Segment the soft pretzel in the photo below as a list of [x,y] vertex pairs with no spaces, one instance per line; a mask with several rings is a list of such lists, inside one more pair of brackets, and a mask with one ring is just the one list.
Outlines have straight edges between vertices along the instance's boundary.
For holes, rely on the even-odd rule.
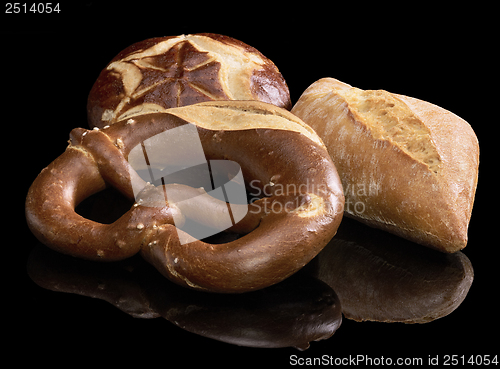
[[219,100],[257,100],[270,103],[286,109],[291,109],[289,90],[283,77],[274,63],[254,48],[236,39],[226,36],[207,33],[152,38],[131,45],[117,55],[100,74],[89,95],[87,108],[90,127],[101,128],[127,118],[132,114],[162,111],[169,108],[183,106],[206,101]]
[[[30,229],[41,242],[60,252],[87,259],[111,261],[127,258],[139,252],[162,273],[174,282],[196,289],[218,292],[243,292],[263,288],[283,280],[301,268],[317,254],[335,234],[342,218],[344,199],[340,181],[335,168],[322,142],[312,129],[286,110],[258,101],[223,101],[204,103],[171,109],[167,112],[135,116],[100,130],[74,129],[70,135],[70,143],[65,152],[40,173],[30,188],[26,202],[26,215]],[[198,239],[182,244],[180,237],[184,233],[175,219],[189,218],[205,210],[209,215],[200,220],[217,223],[221,200],[210,200],[201,207],[180,205],[162,197],[164,189],[178,191],[182,195],[189,191],[203,194],[204,190],[191,188],[181,184],[147,185],[127,159],[134,148],[160,133],[186,125],[195,125],[207,160],[232,160],[240,165],[246,183],[268,195],[249,205],[240,205],[248,208],[248,212],[231,230],[249,234],[231,242],[220,244],[211,244]],[[92,194],[102,190],[107,186],[113,186],[130,199],[136,200],[131,209],[112,224],[102,224],[84,218],[75,212],[76,205]],[[142,186],[142,192],[135,197],[136,189]]]

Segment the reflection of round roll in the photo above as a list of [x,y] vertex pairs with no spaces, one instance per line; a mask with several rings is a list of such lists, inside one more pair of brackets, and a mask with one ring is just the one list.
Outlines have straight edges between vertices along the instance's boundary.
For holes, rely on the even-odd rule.
[[410,242],[386,233],[367,227],[348,219],[344,219],[337,235],[317,258],[319,266],[318,273],[319,277],[333,288],[338,295],[346,318],[358,321],[402,322],[407,323],[425,323],[448,315],[461,304],[468,292],[473,280],[473,269],[469,260],[463,253],[445,254],[422,248]]

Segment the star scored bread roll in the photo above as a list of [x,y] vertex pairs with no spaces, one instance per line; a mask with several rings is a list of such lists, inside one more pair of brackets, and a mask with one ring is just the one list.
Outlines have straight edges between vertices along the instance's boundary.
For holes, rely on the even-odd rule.
[[215,34],[206,33],[200,34],[152,38],[133,44],[118,54],[101,73],[92,88],[88,98],[87,109],[89,126],[100,128],[139,114],[162,112],[169,108],[184,106],[206,101],[221,100],[257,100],[269,103],[288,110],[292,107],[289,92],[286,82],[274,63],[254,48],[231,37]]
[[371,226],[382,229],[413,241],[444,252],[454,252],[464,248],[467,243],[467,232],[474,200],[478,175],[479,149],[477,138],[470,125],[464,120],[443,108],[421,100],[380,90],[361,90],[332,78],[325,78],[317,81],[307,88],[291,111],[312,127],[324,141],[341,178],[345,196],[345,214]]

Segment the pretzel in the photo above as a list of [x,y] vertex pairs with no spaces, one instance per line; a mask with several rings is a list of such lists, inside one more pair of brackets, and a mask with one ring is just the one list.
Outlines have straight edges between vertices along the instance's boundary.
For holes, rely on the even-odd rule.
[[92,88],[88,98],[87,109],[90,127],[103,127],[128,118],[130,114],[162,111],[169,108],[178,107],[206,101],[219,100],[257,100],[269,103],[290,110],[291,106],[290,94],[285,80],[274,63],[254,48],[236,39],[226,36],[208,33],[201,34],[159,37],[138,42],[121,51],[102,71]]
[[[264,288],[283,280],[307,264],[335,234],[342,218],[344,198],[338,174],[322,142],[312,129],[286,110],[258,101],[216,101],[171,109],[167,112],[134,116],[102,129],[87,130],[79,128],[72,130],[67,150],[39,174],[30,188],[26,199],[26,217],[31,230],[40,241],[56,251],[85,259],[108,261],[125,259],[139,253],[169,279],[181,285],[195,289],[223,293],[238,293]],[[211,216],[201,216],[201,221],[217,225],[220,220],[221,209],[230,206],[221,200],[206,198],[202,205],[172,201],[170,194],[178,194],[182,197],[205,194],[205,190],[181,184],[167,183],[156,186],[147,183],[129,161],[131,152],[151,138],[169,130],[184,126],[195,127],[207,160],[229,160],[239,164],[246,184],[266,195],[253,203],[236,205],[246,209],[241,220],[227,230],[246,234],[231,242],[216,245],[192,237],[188,243],[180,242],[185,233],[180,229],[182,221],[204,212]],[[110,185],[135,202],[131,209],[112,224],[103,224],[84,218],[75,212],[76,204]]]

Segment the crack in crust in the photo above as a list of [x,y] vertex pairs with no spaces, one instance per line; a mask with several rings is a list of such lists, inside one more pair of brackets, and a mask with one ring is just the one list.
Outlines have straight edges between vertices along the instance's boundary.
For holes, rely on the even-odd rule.
[[432,139],[430,130],[425,125],[409,108],[405,103],[386,91],[382,90],[368,90],[364,91],[357,88],[350,88],[352,89],[338,91],[348,104],[350,110],[356,120],[361,122],[368,128],[375,139],[388,141],[409,155],[415,160],[426,165],[432,173],[437,174],[440,168],[441,160],[440,156]]

